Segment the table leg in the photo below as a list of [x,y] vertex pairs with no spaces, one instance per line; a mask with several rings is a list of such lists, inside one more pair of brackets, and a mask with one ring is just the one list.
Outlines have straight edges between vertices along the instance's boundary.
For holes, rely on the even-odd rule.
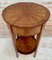
[[37,50],[40,40],[40,38],[42,31],[43,26],[42,24],[40,31],[39,35],[38,33],[37,36],[36,44],[37,42],[36,47],[34,55],[35,58]]
[[11,33],[13,41],[16,54],[17,58],[18,56],[18,55],[16,47],[16,36],[13,32],[12,27],[8,25],[8,27]]

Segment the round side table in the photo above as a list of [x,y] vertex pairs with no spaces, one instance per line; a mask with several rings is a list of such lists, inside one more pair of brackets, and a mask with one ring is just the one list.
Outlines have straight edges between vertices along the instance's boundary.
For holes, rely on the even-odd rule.
[[42,5],[30,2],[21,2],[19,3],[13,4],[9,6],[3,10],[2,15],[4,20],[7,24],[12,34],[14,44],[16,52],[16,53],[18,57],[18,53],[17,52],[19,52],[26,55],[31,53],[35,52],[34,55],[35,57],[36,53],[40,39],[41,34],[42,30],[43,27],[49,18],[50,17],[50,13],[49,13],[48,9],[43,6]]

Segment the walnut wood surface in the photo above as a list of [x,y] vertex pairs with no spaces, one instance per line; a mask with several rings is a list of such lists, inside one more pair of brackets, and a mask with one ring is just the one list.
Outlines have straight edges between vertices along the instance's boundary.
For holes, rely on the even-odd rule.
[[28,37],[24,37],[22,36],[18,38],[16,42],[16,47],[18,52],[19,50],[19,52],[24,54],[33,53],[31,52],[35,51],[36,43],[36,38],[35,40],[33,36]]
[[36,27],[32,28],[24,28],[12,27],[13,33],[14,33],[21,36],[32,36],[39,33],[41,28],[41,26],[38,27],[34,28]]
[[14,4],[13,4],[4,9],[4,10],[2,14],[3,17],[5,21],[11,25],[18,27],[34,27],[44,24],[49,18],[50,14],[48,10],[48,9],[43,6],[42,5],[30,2],[22,2]]

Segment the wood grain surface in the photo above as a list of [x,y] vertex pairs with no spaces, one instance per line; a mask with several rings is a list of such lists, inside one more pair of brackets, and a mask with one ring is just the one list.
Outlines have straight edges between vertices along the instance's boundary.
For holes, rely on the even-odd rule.
[[16,45],[17,51],[21,52],[19,53],[28,54],[34,52],[36,47],[36,39],[32,36],[28,37],[30,36],[26,37],[28,36],[24,37],[22,36],[18,38],[16,42]]
[[48,9],[43,6],[42,5],[30,2],[21,2],[19,3],[13,4],[4,9],[2,15],[4,20],[8,23],[13,26],[20,27],[34,27],[44,24],[49,18],[50,14],[48,10]]

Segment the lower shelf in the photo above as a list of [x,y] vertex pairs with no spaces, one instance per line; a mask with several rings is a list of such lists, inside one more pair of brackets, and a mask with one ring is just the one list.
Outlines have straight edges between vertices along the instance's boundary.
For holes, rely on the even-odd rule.
[[17,51],[23,54],[29,54],[34,52],[36,47],[36,39],[32,36],[28,37],[24,37],[20,36],[17,40],[16,38],[16,45]]

